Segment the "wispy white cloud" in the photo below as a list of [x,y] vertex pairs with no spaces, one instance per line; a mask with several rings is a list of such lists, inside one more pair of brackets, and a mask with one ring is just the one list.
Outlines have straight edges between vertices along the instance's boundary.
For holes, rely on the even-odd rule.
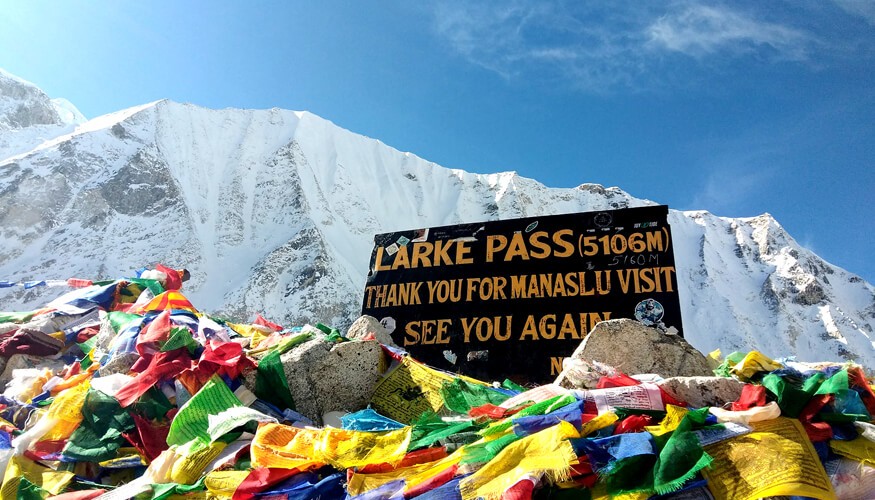
[[871,25],[875,26],[875,2],[868,0],[833,0],[841,9],[850,14],[861,17]]
[[679,81],[665,70],[670,63],[702,64],[704,59],[725,63],[754,53],[758,60],[806,61],[818,43],[814,34],[774,20],[768,21],[759,18],[754,13],[715,4],[701,5],[692,1],[645,2],[618,0],[601,6],[587,2],[510,0],[502,2],[443,0],[433,10],[435,31],[456,52],[471,62],[510,79],[521,77],[544,80],[595,92],[646,88]]
[[800,30],[774,23],[757,20],[752,16],[730,10],[724,7],[697,5],[693,4],[674,12],[670,12],[658,19],[647,28],[650,41],[654,46],[696,57],[702,57],[720,53],[727,54],[738,54],[755,51],[765,48],[770,49],[775,57],[792,60],[806,60],[813,40],[811,36]]

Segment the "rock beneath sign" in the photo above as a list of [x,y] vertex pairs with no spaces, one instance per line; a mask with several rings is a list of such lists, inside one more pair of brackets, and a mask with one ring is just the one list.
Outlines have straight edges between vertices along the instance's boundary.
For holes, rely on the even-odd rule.
[[297,411],[320,424],[324,415],[331,411],[353,412],[366,408],[375,387],[385,370],[386,362],[382,349],[377,341],[350,341],[337,344],[318,339],[314,339],[298,346],[281,356],[281,361]]
[[[586,337],[570,357],[590,363],[595,361],[609,365],[629,375],[644,373],[657,373],[665,377],[684,377],[709,376],[713,374],[706,357],[678,335],[666,335],[657,330],[630,319],[617,319],[598,323]],[[575,386],[564,371],[555,382],[564,387]]]
[[388,346],[398,347],[393,341],[390,332],[375,317],[367,315],[363,315],[356,320],[350,327],[345,337],[351,340],[362,340],[372,334],[377,341]]
[[677,400],[684,402],[693,407],[706,407],[715,406],[722,407],[725,403],[735,401],[740,397],[744,383],[732,378],[722,377],[670,377],[656,384]]

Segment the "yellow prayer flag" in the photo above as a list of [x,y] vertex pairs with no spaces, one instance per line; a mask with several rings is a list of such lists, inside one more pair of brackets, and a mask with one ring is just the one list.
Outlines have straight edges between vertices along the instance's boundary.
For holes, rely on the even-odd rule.
[[318,447],[319,456],[313,459],[324,461],[340,469],[382,463],[396,464],[402,460],[407,452],[411,437],[412,427],[405,427],[397,430],[376,432],[360,431],[332,428],[325,428],[321,430]]
[[408,424],[418,418],[424,413],[428,411],[440,412],[444,405],[440,390],[444,382],[454,380],[451,376],[430,368],[405,356],[401,364],[379,382],[371,399],[373,408],[379,413],[402,423]]
[[784,366],[770,358],[757,351],[751,351],[738,363],[730,369],[730,372],[741,380],[746,381],[755,374],[762,371],[773,371],[781,368]]
[[592,433],[607,427],[613,424],[619,420],[619,418],[617,414],[613,412],[609,412],[600,415],[585,423],[581,426],[580,436],[584,437]]
[[83,418],[82,410],[87,393],[90,386],[90,380],[86,380],[78,384],[73,386],[65,390],[56,396],[49,408],[46,417],[50,419],[57,419],[58,423],[42,437],[42,440],[49,441],[55,441],[67,439],[81,423]]
[[250,340],[249,348],[253,349],[273,332],[274,331],[264,326],[249,324],[244,324],[226,323],[227,326],[240,335],[251,339]]
[[645,426],[644,429],[649,432],[655,437],[664,435],[675,430],[689,411],[685,408],[669,404],[666,407],[666,415],[660,423],[659,425],[651,426]]
[[703,469],[701,473],[707,479],[709,488],[716,500],[749,500],[777,496],[800,496],[828,500],[836,498],[829,479],[804,429],[798,420],[780,417],[775,419],[753,423],[754,432],[733,438],[705,447],[705,451],[714,458],[710,468]]
[[301,429],[279,424],[270,423],[259,426],[251,446],[251,455],[254,466],[296,468],[301,464],[301,460],[328,463],[340,469],[365,465],[373,463],[396,463],[401,461],[406,453],[410,442],[411,428],[407,427],[398,430],[379,432],[356,431],[332,428],[316,429]]
[[59,494],[70,482],[74,478],[74,473],[63,471],[56,471],[40,465],[22,456],[13,456],[8,463],[0,492],[0,500],[16,500],[21,477],[54,495]]
[[315,447],[314,434],[304,429],[275,423],[267,423],[259,426],[250,447],[252,467],[261,467],[293,469],[311,461],[312,457],[301,455],[301,453],[314,453]]
[[250,472],[248,471],[226,470],[228,471],[214,471],[207,474],[205,478],[204,485],[210,493],[219,498],[231,498],[236,490],[240,485],[248,476]]
[[875,465],[875,443],[862,436],[860,436],[851,441],[829,440],[830,448],[837,454],[856,461],[870,465]]
[[196,309],[186,297],[179,291],[172,290],[166,291],[156,296],[147,304],[137,309],[134,313],[141,314],[151,311],[161,311],[174,309],[185,310],[195,313],[197,313]]
[[580,436],[572,424],[562,421],[556,425],[509,444],[492,460],[476,472],[461,481],[460,490],[464,500],[479,498],[486,500],[499,500],[505,491],[525,476],[530,475],[546,474],[552,479],[558,481],[566,479],[570,466],[578,459],[569,440]]
[[206,447],[188,455],[184,456],[173,464],[170,475],[171,482],[188,485],[193,484],[200,478],[205,469],[224,449],[228,445],[223,442],[215,442]]

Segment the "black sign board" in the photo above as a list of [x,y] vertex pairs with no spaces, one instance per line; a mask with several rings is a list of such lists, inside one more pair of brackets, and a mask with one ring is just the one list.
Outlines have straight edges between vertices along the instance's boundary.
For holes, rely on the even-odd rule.
[[519,382],[545,383],[559,374],[563,357],[569,356],[598,321],[628,317],[663,330],[675,330],[682,335],[681,317],[667,205],[496,221],[377,234],[361,312],[378,318],[391,329],[393,340],[421,361],[439,368],[489,380],[509,378]]

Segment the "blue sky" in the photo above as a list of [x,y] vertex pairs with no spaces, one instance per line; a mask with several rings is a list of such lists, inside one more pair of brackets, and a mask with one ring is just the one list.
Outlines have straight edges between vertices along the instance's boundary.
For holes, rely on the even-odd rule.
[[723,216],[748,217],[769,211],[797,240],[830,261],[875,282],[875,212],[872,201],[875,172],[875,4],[868,0],[815,0],[731,2],[668,1],[556,2],[541,1],[333,2],[61,2],[0,0],[0,67],[40,85],[50,96],[70,99],[88,118],[162,98],[212,107],[281,108],[311,111],[351,130],[449,167],[482,173],[513,170],[554,187],[572,187],[588,181],[616,187],[678,209],[704,209]]

